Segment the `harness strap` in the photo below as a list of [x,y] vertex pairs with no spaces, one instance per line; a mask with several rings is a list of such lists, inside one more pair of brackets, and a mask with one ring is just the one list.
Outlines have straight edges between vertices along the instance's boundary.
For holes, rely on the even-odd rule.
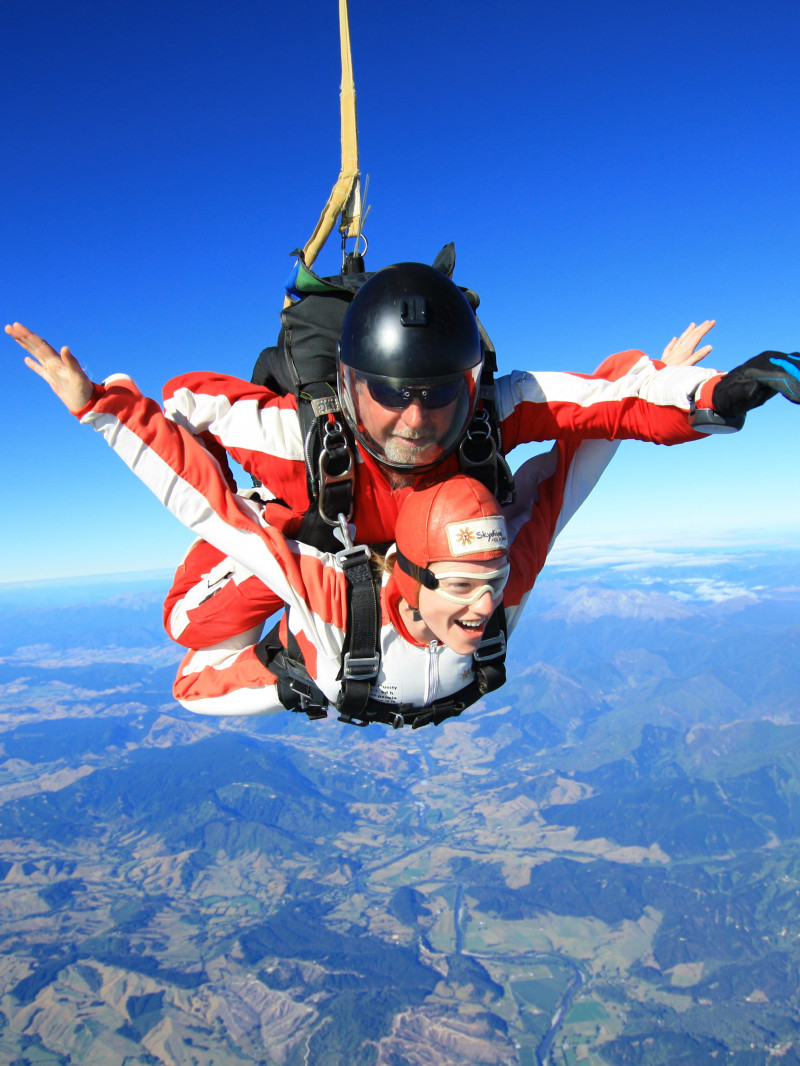
[[347,546],[335,556],[348,581],[348,648],[343,657],[341,671],[342,686],[335,706],[340,714],[340,721],[350,722],[360,718],[369,701],[371,685],[378,673],[380,665],[379,638],[379,577],[374,573],[370,562],[371,552],[365,545]]
[[[365,712],[370,701],[370,689],[380,667],[379,640],[379,579],[372,571],[369,549],[364,545],[346,547],[336,557],[345,574],[348,584],[348,628],[346,649],[343,655],[340,675],[342,684],[336,706],[342,721],[357,725],[367,725],[371,719]],[[286,709],[305,712],[312,720],[327,717],[328,700],[311,678],[305,665],[301,650],[293,634],[289,630],[286,648],[281,643],[279,629],[277,624],[255,647],[255,655],[277,678],[279,699]]]
[[284,647],[280,640],[279,623],[256,645],[254,651],[257,657],[276,677],[278,696],[282,705],[288,710],[306,713],[311,721],[327,717],[327,701],[324,695],[311,679],[303,661],[301,652],[293,634],[289,631],[288,638],[289,649]]
[[474,415],[458,448],[459,465],[461,472],[478,480],[505,506],[515,501],[515,484],[511,469],[505,458],[502,437],[496,410],[494,375],[497,371],[497,359],[494,345],[477,315],[477,311],[480,301],[478,295],[470,290],[463,290],[475,310],[483,352],[483,363],[480,392],[482,407]]
[[[310,344],[306,329],[302,332],[291,325],[282,331],[287,357],[283,368],[274,357],[278,348],[264,349],[256,366],[252,380],[287,392],[286,381],[278,378],[274,370],[279,369],[286,375],[292,373],[295,378],[287,391],[297,393],[297,411],[303,442],[307,486],[310,504],[296,534],[297,539],[325,551],[337,552],[342,544],[332,536],[340,515],[352,516],[355,474],[355,450],[352,436],[342,416],[338,395],[334,386],[326,380],[302,381],[293,358],[292,347],[294,343],[305,353]],[[298,316],[297,304],[290,313]],[[295,343],[295,334],[300,336]]]
[[501,604],[494,613],[488,623],[484,639],[475,655],[475,679],[468,685],[451,696],[442,698],[422,708],[406,704],[396,705],[388,704],[372,699],[368,701],[358,721],[350,720],[350,724],[365,726],[372,722],[379,722],[390,725],[396,729],[409,724],[413,730],[429,724],[438,725],[449,718],[457,716],[484,696],[505,684],[506,627],[504,610]]

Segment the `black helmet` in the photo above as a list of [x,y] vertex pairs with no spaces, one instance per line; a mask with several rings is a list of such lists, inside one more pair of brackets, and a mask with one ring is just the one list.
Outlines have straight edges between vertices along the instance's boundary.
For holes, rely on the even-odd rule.
[[[364,447],[382,463],[398,469],[420,471],[432,467],[457,447],[476,407],[483,354],[477,320],[470,303],[458,287],[437,268],[417,263],[402,263],[380,270],[361,287],[345,315],[339,358],[339,383],[343,410],[351,428]],[[400,415],[413,405],[412,414]]]

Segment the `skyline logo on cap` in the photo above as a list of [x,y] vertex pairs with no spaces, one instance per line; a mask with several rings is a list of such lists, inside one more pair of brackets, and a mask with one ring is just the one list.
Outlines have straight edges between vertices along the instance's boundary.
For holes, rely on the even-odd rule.
[[445,528],[450,554],[455,558],[466,555],[489,551],[508,551],[508,539],[505,520],[502,516],[492,516],[465,521],[448,523]]

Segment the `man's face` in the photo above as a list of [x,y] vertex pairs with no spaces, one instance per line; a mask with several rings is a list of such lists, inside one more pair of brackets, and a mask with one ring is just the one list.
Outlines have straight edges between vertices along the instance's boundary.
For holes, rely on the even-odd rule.
[[356,385],[360,414],[365,432],[380,449],[390,463],[410,465],[425,465],[436,462],[443,449],[441,445],[452,425],[458,398],[444,407],[431,408],[423,406],[419,399],[413,399],[408,406],[399,410],[383,406],[373,399],[365,382],[360,379]]

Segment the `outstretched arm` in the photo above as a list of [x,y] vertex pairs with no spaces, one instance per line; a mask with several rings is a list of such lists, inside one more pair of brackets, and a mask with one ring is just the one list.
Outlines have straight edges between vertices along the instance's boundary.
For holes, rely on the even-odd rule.
[[590,375],[561,372],[532,373],[515,371],[496,380],[496,406],[503,436],[508,452],[519,444],[534,440],[553,439],[575,440],[596,438],[648,440],[663,444],[675,444],[699,438],[705,434],[695,430],[689,420],[695,406],[710,407],[711,389],[722,376],[718,371],[704,369],[697,365],[711,348],[703,342],[714,321],[707,321],[689,326],[680,337],[673,338],[665,348],[662,360],[651,361],[642,351],[621,352],[609,357]]
[[19,323],[5,325],[5,332],[14,339],[28,354],[24,360],[25,364],[48,383],[53,391],[72,413],[80,411],[90,400],[94,391],[94,386],[66,345],[62,347],[59,353],[46,341]]
[[319,647],[332,648],[335,655],[343,638],[346,603],[346,579],[329,556],[312,548],[298,548],[262,519],[262,504],[232,493],[216,460],[196,438],[167,418],[156,402],[142,395],[130,379],[120,375],[94,386],[66,348],[59,354],[41,338],[17,324],[7,330],[33,357],[26,361],[36,373],[45,378],[62,401],[85,423],[100,433],[128,467],[185,526],[258,577],[281,601],[292,607],[299,625],[314,635]]
[[[517,503],[504,511],[512,540],[511,559],[511,575],[504,598],[509,633],[516,625],[535,581],[556,538],[591,492],[618,448],[619,441],[587,440],[581,442],[557,442],[549,452],[529,459],[515,472]],[[691,366],[701,361],[711,350],[711,344],[700,345],[715,324],[715,320],[707,320],[699,324],[693,323],[678,337],[674,337],[665,348],[661,361],[668,366]]]

